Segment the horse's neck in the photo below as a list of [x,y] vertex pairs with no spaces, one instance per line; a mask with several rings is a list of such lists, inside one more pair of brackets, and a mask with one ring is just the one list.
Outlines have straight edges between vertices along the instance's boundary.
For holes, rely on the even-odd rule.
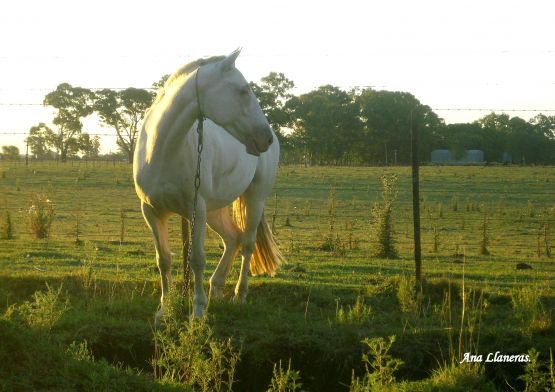
[[196,120],[198,111],[196,101],[194,98],[194,92],[189,91],[191,87],[190,83],[186,84],[178,91],[170,96],[164,98],[171,102],[165,107],[157,109],[163,112],[154,113],[147,123],[148,145],[149,154],[152,160],[159,156],[167,158],[173,156],[186,140],[188,132]]

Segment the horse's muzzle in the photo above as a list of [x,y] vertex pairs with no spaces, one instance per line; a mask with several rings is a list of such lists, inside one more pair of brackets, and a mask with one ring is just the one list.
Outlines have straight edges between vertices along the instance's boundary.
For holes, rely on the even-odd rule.
[[250,155],[260,156],[260,154],[268,150],[273,141],[274,135],[269,127],[265,127],[259,131],[254,135],[247,139],[246,146],[247,153],[252,154]]

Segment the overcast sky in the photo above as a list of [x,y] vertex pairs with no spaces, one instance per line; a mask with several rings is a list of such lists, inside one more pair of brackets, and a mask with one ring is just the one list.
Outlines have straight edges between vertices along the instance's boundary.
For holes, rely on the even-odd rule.
[[[449,123],[472,121],[488,113],[489,109],[528,110],[508,113],[528,119],[541,110],[546,114],[555,115],[555,3],[551,1],[489,1],[485,0],[417,1],[304,1],[298,0],[260,1],[149,1],[41,1],[19,0],[0,4],[0,145],[15,144],[22,148],[24,137],[1,134],[5,132],[25,132],[39,122],[51,122],[52,110],[44,107],[13,104],[40,104],[47,93],[63,82],[90,88],[148,87],[163,75],[172,72],[181,64],[203,56],[226,54],[238,47],[244,48],[236,64],[248,80],[257,81],[271,71],[282,72],[296,83],[295,95],[325,84],[331,84],[347,89],[354,86],[369,86],[380,89],[410,92]],[[110,133],[91,120],[87,122],[85,131]],[[102,138],[104,152],[113,149],[113,137]],[[486,109],[486,111],[445,111],[440,109]]]

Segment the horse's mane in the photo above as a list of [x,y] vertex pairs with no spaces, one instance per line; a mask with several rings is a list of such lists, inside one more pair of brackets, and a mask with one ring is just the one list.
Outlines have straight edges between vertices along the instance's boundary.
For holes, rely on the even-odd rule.
[[159,90],[156,98],[151,106],[151,108],[157,104],[164,98],[165,92],[176,80],[182,76],[188,75],[196,70],[200,67],[204,65],[209,64],[223,60],[226,56],[213,56],[206,58],[201,58],[188,63],[179,68],[177,71],[170,75],[164,84]]

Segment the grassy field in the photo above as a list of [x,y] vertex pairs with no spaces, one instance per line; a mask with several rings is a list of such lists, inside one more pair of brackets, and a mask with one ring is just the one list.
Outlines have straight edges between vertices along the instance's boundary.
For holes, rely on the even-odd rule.
[[[242,306],[226,301],[209,305],[207,322],[199,327],[209,341],[223,342],[230,338],[228,350],[240,351],[234,375],[233,390],[267,391],[275,364],[281,361],[299,372],[304,391],[355,390],[353,375],[368,383],[387,372],[387,366],[365,365],[360,358],[369,348],[362,339],[397,336],[388,354],[403,361],[394,375],[397,380],[390,389],[413,390],[522,389],[532,384],[520,378],[526,371],[524,363],[483,363],[479,366],[450,366],[466,352],[485,355],[499,351],[505,354],[527,354],[532,347],[540,351],[539,361],[549,364],[549,353],[555,346],[554,316],[555,296],[555,248],[555,170],[551,167],[421,167],[421,201],[424,290],[420,295],[413,292],[411,177],[409,168],[285,167],[280,168],[274,198],[267,199],[266,218],[273,226],[288,261],[276,277],[251,277],[248,302]],[[152,323],[159,296],[159,283],[151,237],[142,219],[132,183],[130,166],[122,163],[32,163],[28,165],[0,162],[0,226],[5,227],[8,212],[16,239],[0,239],[0,380],[0,389],[11,390],[189,390],[162,370],[185,365],[155,350]],[[394,260],[375,258],[373,205],[381,200],[381,175],[397,175],[397,196],[393,210],[393,231],[399,256]],[[54,207],[55,214],[49,239],[35,239],[28,223],[30,200],[38,193],[46,194]],[[220,255],[219,240],[214,233],[207,234],[207,279]],[[180,275],[180,221],[172,219],[171,233],[175,275]],[[230,300],[239,268],[234,268],[225,288]],[[537,366],[536,372],[549,383],[549,366]],[[517,263],[525,263],[533,268],[516,270]],[[181,324],[181,337],[192,331]],[[205,387],[188,378],[198,391]]]

